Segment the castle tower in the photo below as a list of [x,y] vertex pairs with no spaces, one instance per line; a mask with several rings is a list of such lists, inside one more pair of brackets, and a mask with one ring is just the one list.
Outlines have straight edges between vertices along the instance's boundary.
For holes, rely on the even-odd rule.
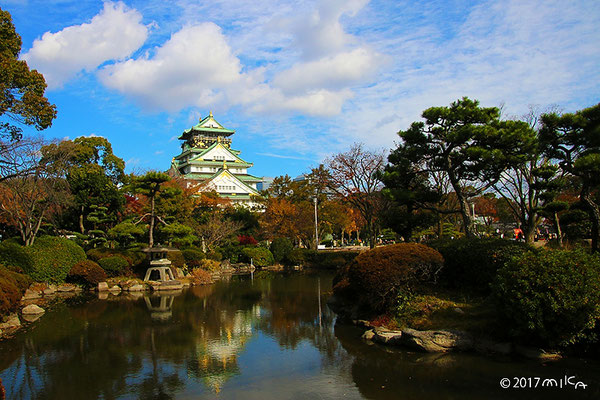
[[188,181],[188,187],[197,186],[200,191],[215,190],[221,198],[229,199],[234,205],[242,205],[250,207],[257,206],[253,198],[259,195],[256,185],[261,182],[262,178],[248,174],[248,169],[254,165],[239,158],[240,151],[231,149],[232,137],[235,131],[226,129],[214,119],[211,111],[208,116],[200,120],[198,124],[184,131],[178,139],[183,140],[181,153],[173,158],[171,168]]

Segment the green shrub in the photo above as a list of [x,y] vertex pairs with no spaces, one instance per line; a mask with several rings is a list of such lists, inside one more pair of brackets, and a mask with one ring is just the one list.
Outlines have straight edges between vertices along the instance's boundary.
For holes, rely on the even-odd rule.
[[0,265],[0,316],[14,312],[18,308],[19,302],[27,288],[29,287],[31,280],[28,276],[11,271],[1,264]]
[[185,263],[185,259],[181,251],[173,249],[168,251],[167,255],[167,259],[171,261],[171,265],[176,268],[183,268]]
[[600,260],[597,256],[588,254],[581,250],[569,251],[545,250],[536,252],[527,252],[507,263],[499,272],[493,287],[493,295],[505,320],[513,335],[524,340],[533,342],[537,345],[563,346],[587,339],[592,339],[590,334],[600,318]]
[[107,274],[108,276],[113,277],[121,275],[127,272],[129,265],[125,259],[119,255],[115,255],[100,259],[98,263]]
[[252,260],[253,265],[257,267],[265,267],[273,264],[274,262],[273,256],[269,249],[261,247],[247,247],[242,249],[243,261],[248,263]]
[[93,261],[98,262],[104,258],[117,256],[123,258],[127,262],[129,267],[137,265],[141,263],[146,259],[146,255],[141,250],[135,249],[122,249],[100,248],[95,248],[87,251],[86,253],[89,259]]
[[443,257],[435,250],[425,245],[413,243],[402,243],[376,248],[362,252],[348,265],[339,271],[334,281],[334,293],[338,296],[350,301],[356,302],[362,312],[370,314],[383,313],[391,310],[395,303],[399,293],[421,283],[428,283],[435,282],[437,276],[443,265]]
[[69,272],[66,278],[67,282],[79,284],[87,288],[96,287],[98,283],[106,281],[107,277],[105,270],[96,262],[89,260],[84,260],[74,265]]
[[299,248],[295,248],[287,255],[286,264],[291,265],[304,265],[306,262],[307,258],[306,253],[307,249]]
[[287,257],[289,253],[293,250],[293,245],[289,238],[282,237],[284,238],[276,238],[272,241],[270,246],[270,250],[273,255],[274,260],[278,263],[283,263],[287,261]]
[[196,268],[200,266],[200,261],[206,258],[206,255],[201,251],[197,249],[186,249],[182,250],[182,254],[186,263],[190,269]]
[[0,262],[20,268],[35,281],[44,282],[53,282],[58,283],[63,282],[69,270],[78,262],[86,259],[85,253],[82,248],[72,241],[65,238],[48,236],[43,236],[36,239],[32,246],[22,246],[10,241],[0,243]]
[[497,271],[507,263],[512,257],[519,256],[532,247],[522,242],[500,239],[464,239],[440,240],[429,243],[429,245],[439,251],[444,256],[445,264],[440,276],[440,283],[449,287],[464,289],[478,293],[487,294],[491,291],[490,286],[495,278]]
[[227,259],[232,263],[238,263],[242,254],[242,250],[245,246],[241,246],[232,244],[229,244],[219,248],[222,255],[222,259]]

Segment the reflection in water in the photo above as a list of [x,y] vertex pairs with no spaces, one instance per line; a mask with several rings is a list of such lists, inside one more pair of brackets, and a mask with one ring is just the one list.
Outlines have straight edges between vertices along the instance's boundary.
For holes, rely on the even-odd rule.
[[[288,275],[269,272],[258,272],[252,276],[238,277],[209,286],[198,286],[180,292],[137,296],[113,295],[104,300],[91,297],[70,299],[50,310],[28,330],[11,340],[0,343],[0,377],[6,389],[8,399],[105,399],[124,398],[157,399],[207,397],[257,399],[280,398],[365,398],[374,399],[397,398],[501,398],[507,394],[497,387],[502,376],[521,376],[576,374],[593,388],[583,395],[599,396],[598,364],[590,363],[584,365],[578,360],[544,366],[507,360],[490,361],[482,357],[460,354],[430,355],[387,349],[361,341],[359,328],[335,324],[335,316],[324,303],[331,290],[331,275],[312,275],[307,273]],[[513,391],[510,396],[517,398],[531,397],[531,392]],[[559,398],[566,393],[543,391],[544,396]]]

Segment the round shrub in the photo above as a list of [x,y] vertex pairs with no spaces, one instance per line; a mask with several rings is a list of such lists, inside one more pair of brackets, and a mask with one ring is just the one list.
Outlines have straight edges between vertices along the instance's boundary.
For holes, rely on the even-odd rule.
[[195,249],[186,249],[181,251],[184,258],[186,264],[191,268],[196,268],[200,266],[200,261],[206,258],[206,256],[202,251]]
[[117,256],[123,258],[127,262],[129,267],[136,265],[140,263],[139,259],[143,256],[142,261],[145,259],[145,255],[142,251],[136,252],[128,250],[105,248],[95,248],[87,251],[86,253],[89,259],[93,261],[98,262],[104,258]]
[[362,312],[370,314],[383,313],[389,311],[394,304],[400,291],[409,289],[413,286],[422,283],[435,282],[437,276],[443,265],[444,260],[440,253],[425,245],[413,243],[402,243],[372,249],[361,253],[347,266],[339,271],[334,283],[334,294],[356,303]]
[[96,262],[89,260],[84,260],[74,265],[69,272],[66,278],[67,282],[79,284],[87,288],[98,286],[98,283],[106,281],[107,275],[104,269]]
[[183,268],[185,263],[185,259],[181,251],[173,249],[168,251],[167,255],[167,259],[171,261],[171,265],[176,268]]
[[273,256],[269,249],[261,247],[247,247],[242,249],[243,261],[248,263],[252,260],[253,265],[257,267],[265,267],[273,264],[274,260]]
[[463,289],[482,294],[490,294],[490,284],[495,280],[497,271],[515,256],[519,256],[532,248],[527,243],[502,239],[489,239],[464,238],[453,240],[437,240],[428,244],[441,253],[445,261],[444,267],[440,275],[440,283],[446,286]]
[[537,345],[563,346],[587,339],[600,317],[600,260],[597,256],[588,254],[581,250],[570,251],[552,250],[525,253],[509,262],[500,270],[493,286],[493,294],[502,315],[514,336]]
[[59,283],[63,282],[69,270],[78,262],[86,259],[86,255],[82,248],[72,241],[66,238],[47,236],[43,236],[36,239],[32,246],[22,246],[13,242],[4,242],[0,244],[0,261],[8,265],[13,265],[21,269],[35,281],[44,282],[52,282]]
[[289,265],[304,265],[306,262],[306,253],[307,249],[299,248],[293,248],[287,255],[286,263]]
[[279,263],[284,263],[287,259],[288,254],[293,250],[293,245],[289,238],[282,237],[280,238],[276,238],[272,241],[270,246],[270,250],[273,255],[274,260]]
[[120,256],[116,255],[117,256],[111,256],[100,259],[98,263],[106,273],[108,276],[113,277],[123,274],[128,269],[129,265],[125,259]]
[[11,271],[0,264],[0,316],[13,312],[17,309],[19,302],[25,291],[29,287],[31,280],[28,276]]

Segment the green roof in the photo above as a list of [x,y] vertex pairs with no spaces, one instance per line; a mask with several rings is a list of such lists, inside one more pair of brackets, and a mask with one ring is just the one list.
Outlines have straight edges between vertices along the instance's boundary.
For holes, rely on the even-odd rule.
[[[204,132],[209,133],[216,133],[222,136],[229,136],[235,133],[235,131],[224,128],[223,126],[214,119],[211,112],[208,116],[199,121],[199,123],[191,128],[184,130],[178,139],[183,140],[187,139],[192,133],[200,133]],[[211,122],[218,127],[208,127],[202,126],[210,122]]]

